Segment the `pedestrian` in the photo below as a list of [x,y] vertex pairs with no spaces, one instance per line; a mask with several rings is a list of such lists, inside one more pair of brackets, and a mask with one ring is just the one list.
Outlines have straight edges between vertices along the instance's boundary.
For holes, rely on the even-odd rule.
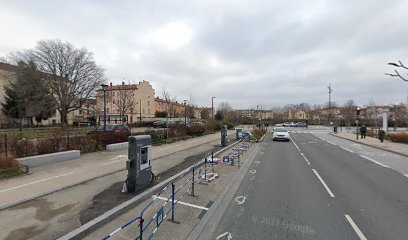
[[379,134],[379,138],[381,142],[383,142],[385,135],[385,131],[384,130],[380,130],[378,134]]
[[367,127],[363,124],[360,129],[361,134],[361,138],[366,138]]

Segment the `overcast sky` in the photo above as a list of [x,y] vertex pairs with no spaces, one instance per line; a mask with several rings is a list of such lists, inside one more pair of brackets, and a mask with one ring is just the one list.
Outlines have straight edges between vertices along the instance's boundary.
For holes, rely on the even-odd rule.
[[275,106],[305,102],[312,104],[328,102],[328,84],[333,88],[332,99],[341,105],[350,98],[362,106],[372,101],[380,105],[407,101],[408,83],[383,75],[394,70],[386,62],[401,60],[408,64],[408,0],[342,0],[322,1],[314,0],[280,1],[268,0],[194,1],[190,0],[180,1],[169,0],[157,1],[89,1],[81,0],[59,1],[53,0],[41,1],[0,0],[0,57],[7,56],[10,52],[34,47],[37,41],[47,39],[59,39],[70,42],[78,47],[84,47],[93,52],[97,63],[106,70],[106,77],[115,84],[124,81],[138,82],[143,79],[151,82],[159,97],[164,87],[180,101],[192,97],[199,106],[211,106],[211,97],[216,96],[215,105],[222,101],[228,101],[233,108],[249,108],[261,104],[265,109]]

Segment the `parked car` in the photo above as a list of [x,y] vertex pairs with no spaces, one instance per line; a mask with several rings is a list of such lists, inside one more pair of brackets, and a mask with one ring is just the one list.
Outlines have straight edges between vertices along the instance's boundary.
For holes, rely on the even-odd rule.
[[278,127],[274,129],[273,137],[273,141],[279,140],[288,141],[288,142],[290,141],[290,137],[289,132],[285,127]]
[[[107,124],[106,127],[106,132],[109,132],[122,133],[130,136],[131,135],[131,131],[129,127],[128,126],[123,124],[124,125],[117,125]],[[104,125],[99,125],[101,126],[98,126],[96,131],[99,132],[103,132],[104,130]]]
[[168,126],[167,122],[163,121],[157,121],[153,123],[153,127],[156,128],[167,128]]

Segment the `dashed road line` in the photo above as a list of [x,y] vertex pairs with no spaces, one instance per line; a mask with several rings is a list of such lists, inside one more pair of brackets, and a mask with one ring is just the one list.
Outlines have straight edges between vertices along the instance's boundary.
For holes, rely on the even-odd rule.
[[324,181],[320,176],[318,172],[314,169],[312,169],[312,170],[317,177],[325,188],[326,190],[333,199],[335,196],[327,185]]
[[326,140],[326,142],[333,145],[338,145],[328,140]]
[[295,146],[300,153],[301,150],[300,149],[293,139],[292,140],[292,141]]
[[301,154],[302,156],[308,165],[310,166],[312,164],[310,162],[302,152]]
[[359,156],[363,158],[364,158],[372,162],[381,166],[385,168],[390,168],[389,166],[381,163],[373,159],[372,159],[369,157],[362,155]]
[[346,214],[344,215],[347,220],[352,227],[354,231],[355,231],[357,235],[360,239],[361,240],[367,240],[367,239],[360,229],[358,227],[351,217],[348,215]]
[[1,193],[9,191],[23,187],[31,185],[42,182],[58,178],[69,175],[74,173],[75,172],[71,172],[67,173],[56,176],[51,177],[36,181],[29,183],[14,187],[2,190],[0,192]]
[[355,153],[353,150],[346,148],[342,146],[339,147],[349,152],[354,153]]

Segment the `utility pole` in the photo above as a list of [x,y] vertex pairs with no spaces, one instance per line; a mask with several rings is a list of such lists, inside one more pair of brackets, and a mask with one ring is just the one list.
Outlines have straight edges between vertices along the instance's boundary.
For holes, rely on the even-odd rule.
[[213,102],[214,102],[214,98],[215,98],[217,97],[212,97],[212,119],[214,119],[214,112],[213,114],[214,109]]
[[331,94],[333,90],[332,89],[330,83],[328,87],[329,91],[329,107],[328,111],[329,109],[328,114],[328,123],[330,126],[331,120]]

